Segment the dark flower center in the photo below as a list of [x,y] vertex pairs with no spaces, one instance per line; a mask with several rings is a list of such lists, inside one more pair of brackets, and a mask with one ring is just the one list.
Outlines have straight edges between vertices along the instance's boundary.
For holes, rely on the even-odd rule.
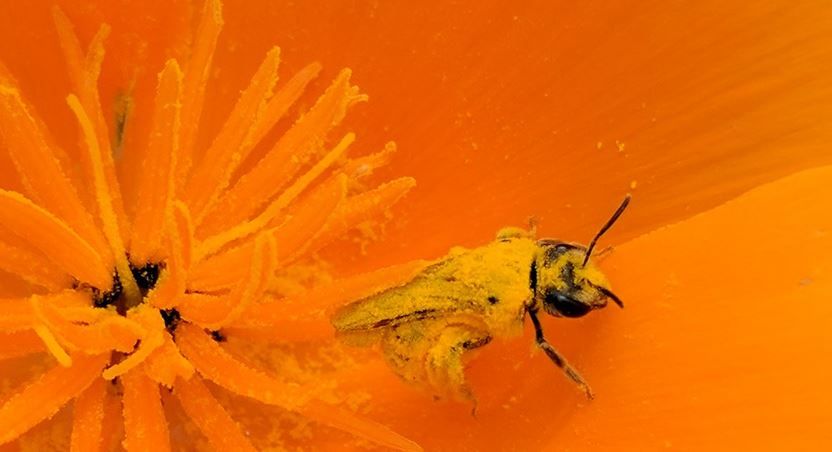
[[[102,292],[100,289],[92,288],[93,302],[95,307],[104,308],[111,305],[115,305],[118,313],[125,316],[128,309],[127,302],[124,296],[123,285],[117,270],[113,270],[113,283],[109,291]],[[143,298],[153,289],[158,281],[161,269],[164,268],[164,263],[148,263],[140,267],[136,266],[130,261],[130,268],[132,275],[140,290]]]

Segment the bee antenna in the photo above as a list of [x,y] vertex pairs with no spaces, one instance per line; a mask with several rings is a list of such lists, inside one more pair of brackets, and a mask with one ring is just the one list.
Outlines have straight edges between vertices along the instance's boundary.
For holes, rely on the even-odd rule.
[[623,303],[613,292],[608,289],[602,287],[596,286],[595,286],[598,290],[608,298],[612,299],[620,308],[624,307]]
[[595,236],[590,243],[586,252],[582,267],[585,267],[598,240],[616,221],[621,215],[628,205],[631,199],[631,195],[627,194],[621,204],[611,217]]

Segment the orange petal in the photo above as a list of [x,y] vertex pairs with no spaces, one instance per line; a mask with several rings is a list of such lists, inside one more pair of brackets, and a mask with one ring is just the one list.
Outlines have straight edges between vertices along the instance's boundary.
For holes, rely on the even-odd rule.
[[20,331],[9,333],[0,333],[0,360],[8,359],[35,353],[40,353],[46,351],[44,344],[40,337],[32,331]]
[[78,355],[73,357],[73,365],[69,367],[56,367],[43,374],[35,381],[26,385],[0,407],[0,444],[8,443],[40,422],[52,416],[68,401],[77,396],[95,380],[109,358],[109,355],[90,356]]
[[418,444],[400,435],[384,425],[359,417],[353,413],[332,405],[316,400],[311,400],[298,410],[299,413],[317,422],[344,431],[386,447],[401,451],[418,452],[424,450]]
[[0,299],[0,331],[10,332],[27,329],[31,328],[36,321],[35,313],[28,299],[23,299],[18,298],[14,299]]
[[312,420],[362,437],[379,444],[404,450],[421,450],[419,446],[377,423],[357,417],[351,413],[315,400],[313,388],[281,381],[249,367],[235,359],[203,331],[194,325],[184,324],[177,329],[176,339],[181,351],[202,376],[235,393],[305,415]]
[[70,446],[70,452],[92,452],[102,450],[102,425],[104,417],[104,404],[107,391],[107,383],[102,379],[95,379],[92,384],[77,397],[74,404],[72,432]]
[[106,266],[100,255],[65,223],[50,213],[36,205],[18,193],[0,190],[0,224],[14,233],[29,246],[50,257],[53,262],[67,273],[102,290],[109,289],[112,284],[111,269]]
[[178,379],[174,388],[174,392],[188,416],[197,426],[216,451],[248,451],[252,452],[256,450],[246,436],[241,432],[239,427],[208,390],[199,377],[195,377],[188,379]]
[[199,164],[196,165],[184,192],[184,198],[198,224],[210,206],[222,190],[226,188],[232,173],[253,146],[245,142],[248,138],[252,125],[262,112],[266,101],[270,96],[277,79],[277,69],[279,62],[279,49],[275,47],[269,51],[260,67],[253,77],[248,87],[244,90],[226,122],[218,133],[212,144],[206,151]]
[[[755,189],[719,207],[616,247],[604,263],[616,292],[627,303],[625,311],[604,316],[603,333],[594,336],[584,370],[599,393],[590,410],[576,410],[555,444],[557,448],[579,449],[589,447],[612,450],[624,443],[650,449],[697,444],[705,448],[779,450],[787,449],[820,450],[829,444],[828,428],[830,419],[832,366],[818,358],[832,355],[832,331],[828,328],[832,313],[832,267],[828,256],[832,255],[832,193],[829,189],[832,166],[805,171]],[[651,435],[644,437],[633,431],[649,422]]]
[[170,451],[170,440],[167,422],[161,402],[158,385],[141,371],[137,369],[128,373],[121,378],[123,384],[124,392],[122,399],[125,435],[123,445],[127,452],[152,451]]
[[228,337],[247,341],[266,342],[312,342],[332,340],[335,336],[335,332],[328,318],[322,317],[298,317],[293,316],[277,319],[268,326],[230,326],[222,328],[222,334]]
[[328,131],[342,120],[348,107],[356,102],[366,100],[366,96],[360,95],[357,88],[349,84],[351,71],[344,69],[311,110],[299,119],[280,139],[273,149],[246,174],[224,195],[225,199],[219,204],[217,214],[211,218],[217,225],[206,227],[206,236],[216,234],[220,231],[241,223],[253,215],[276,194],[284,189],[301,168],[320,148]]
[[130,245],[130,257],[133,264],[139,266],[152,262],[159,262],[164,257],[160,254],[167,218],[171,213],[174,191],[174,174],[178,149],[178,139],[179,121],[182,74],[175,60],[169,60],[159,77],[153,123],[150,140],[146,147],[137,189],[137,198]]

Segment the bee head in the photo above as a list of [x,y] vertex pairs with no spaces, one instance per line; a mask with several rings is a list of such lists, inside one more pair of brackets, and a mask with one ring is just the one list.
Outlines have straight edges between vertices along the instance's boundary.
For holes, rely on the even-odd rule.
[[609,283],[601,271],[590,259],[592,251],[597,241],[615,222],[629,203],[630,195],[626,196],[619,208],[595,236],[588,247],[576,244],[547,239],[537,241],[538,251],[531,269],[530,284],[534,293],[535,303],[551,315],[566,317],[581,317],[593,310],[605,307],[610,299],[622,308],[624,303],[609,289]]
[[533,267],[533,286],[536,300],[548,314],[561,317],[582,317],[592,310],[605,307],[609,298],[623,307],[621,301],[610,291],[607,279],[594,263],[590,261],[583,265],[587,249],[580,245],[543,239],[538,242],[539,251]]

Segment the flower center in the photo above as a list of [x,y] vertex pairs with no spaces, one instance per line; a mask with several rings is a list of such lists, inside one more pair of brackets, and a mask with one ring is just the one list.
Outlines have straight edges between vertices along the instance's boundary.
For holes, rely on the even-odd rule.
[[[125,316],[128,309],[134,306],[135,302],[131,302],[126,295],[124,289],[121,279],[117,270],[113,270],[113,284],[109,291],[102,292],[98,289],[93,289],[93,302],[95,307],[101,308],[105,308],[111,305],[115,306],[117,311],[120,315]],[[141,294],[141,302],[143,302],[149,292],[154,289],[159,279],[161,270],[165,268],[165,262],[155,263],[148,263],[140,267],[137,266],[128,260],[131,274],[139,289]]]

